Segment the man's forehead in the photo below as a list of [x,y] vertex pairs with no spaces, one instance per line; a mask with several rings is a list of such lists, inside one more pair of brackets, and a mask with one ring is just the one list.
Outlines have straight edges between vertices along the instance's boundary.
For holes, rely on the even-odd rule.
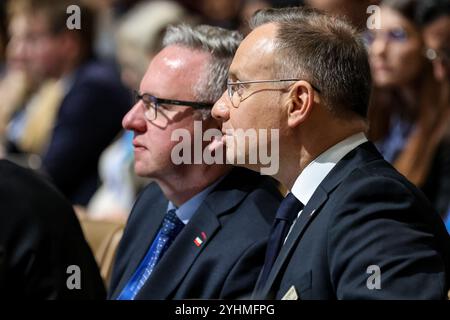
[[241,80],[248,80],[248,77],[251,77],[257,74],[263,74],[273,71],[273,66],[276,31],[276,26],[273,24],[265,24],[253,30],[241,43],[231,64],[229,73],[231,77],[235,77]]
[[158,67],[162,67],[166,69],[170,72],[173,71],[175,72],[184,71],[187,69],[191,70],[195,68],[204,64],[205,60],[209,58],[208,53],[200,51],[177,45],[171,45],[161,50],[154,58],[150,64],[150,67],[157,65]]
[[183,84],[189,86],[192,79],[196,79],[203,70],[205,63],[209,58],[209,54],[198,50],[194,50],[189,48],[175,45],[171,45],[161,50],[151,61],[141,82],[141,91],[143,85],[156,82],[165,83],[173,82],[173,86]]

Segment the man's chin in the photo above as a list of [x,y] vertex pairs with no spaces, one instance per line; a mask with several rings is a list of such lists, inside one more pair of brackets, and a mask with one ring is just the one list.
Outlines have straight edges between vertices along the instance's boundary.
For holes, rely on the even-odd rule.
[[144,177],[150,177],[152,174],[151,170],[150,170],[147,168],[146,168],[140,164],[139,163],[135,163],[134,168],[135,173],[137,176]]

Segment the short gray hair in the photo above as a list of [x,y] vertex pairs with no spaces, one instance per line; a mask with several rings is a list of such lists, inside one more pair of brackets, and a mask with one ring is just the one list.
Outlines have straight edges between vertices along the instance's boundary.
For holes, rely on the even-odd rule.
[[290,78],[301,78],[308,81],[314,86],[320,89],[320,94],[325,105],[333,114],[339,115],[346,114],[356,115],[365,119],[367,115],[367,111],[371,88],[371,79],[369,62],[366,48],[357,30],[341,19],[329,16],[317,10],[299,7],[294,8],[264,9],[256,12],[249,23],[252,29],[267,23],[274,23],[278,28],[275,40],[276,44],[276,62],[277,77]]
[[[193,90],[197,99],[202,102],[213,102],[217,101],[226,89],[226,85],[228,74],[228,70],[234,55],[242,39],[242,35],[237,31],[232,31],[217,27],[207,25],[191,26],[184,24],[173,26],[169,26],[163,40],[163,47],[174,45],[178,45],[197,50],[208,52],[211,58],[205,70],[207,70],[206,74],[198,80]],[[204,118],[210,115],[210,110],[206,110],[203,113]]]

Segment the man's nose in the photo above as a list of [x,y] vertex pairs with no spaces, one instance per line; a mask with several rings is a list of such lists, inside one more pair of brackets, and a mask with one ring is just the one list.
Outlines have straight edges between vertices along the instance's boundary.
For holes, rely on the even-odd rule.
[[230,115],[229,112],[230,111],[228,102],[229,100],[227,96],[227,92],[225,91],[221,97],[219,99],[214,105],[211,112],[213,117],[218,120],[222,122],[224,122],[228,120]]
[[124,129],[139,132],[144,132],[146,129],[147,123],[144,115],[143,108],[141,105],[142,101],[138,101],[128,112],[123,118],[122,121],[122,125]]

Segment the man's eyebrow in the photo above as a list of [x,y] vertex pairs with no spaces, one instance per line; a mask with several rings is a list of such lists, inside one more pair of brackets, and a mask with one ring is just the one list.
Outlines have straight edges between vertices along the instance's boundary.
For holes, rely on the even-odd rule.
[[229,80],[231,77],[231,79],[242,80],[242,74],[238,71],[240,70],[234,70],[229,72],[228,76]]

